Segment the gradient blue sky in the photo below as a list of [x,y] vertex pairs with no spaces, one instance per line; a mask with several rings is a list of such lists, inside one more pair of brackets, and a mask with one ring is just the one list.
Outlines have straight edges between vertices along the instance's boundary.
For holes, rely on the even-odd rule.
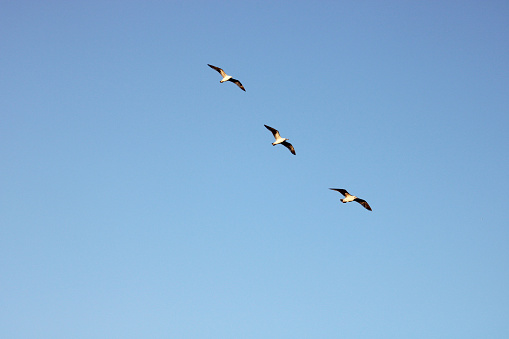
[[[509,338],[509,213],[506,196],[509,186],[509,3],[505,1],[315,1],[270,2],[248,1],[1,1],[0,12],[0,338]],[[356,204],[340,204],[340,195],[328,187],[344,188],[370,202],[373,213]],[[296,157],[282,146],[272,147],[273,136],[262,125],[277,127],[296,146]],[[218,65],[243,82],[247,93],[230,83],[219,84],[220,76],[206,64]]]

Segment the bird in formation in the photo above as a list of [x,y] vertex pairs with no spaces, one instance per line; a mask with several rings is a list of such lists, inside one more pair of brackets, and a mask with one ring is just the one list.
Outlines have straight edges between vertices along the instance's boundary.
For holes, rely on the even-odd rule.
[[244,91],[245,91],[245,89],[239,80],[235,79],[231,76],[226,74],[221,68],[208,64],[208,66],[220,73],[223,78],[220,82],[221,83],[228,81],[235,83],[238,87]]
[[342,203],[346,203],[348,202],[355,201],[362,205],[365,208],[370,211],[372,211],[371,207],[369,205],[366,201],[348,193],[345,189],[341,189],[331,188],[329,189],[332,190],[337,191],[346,197],[344,199],[340,199]]
[[278,144],[281,144],[290,150],[291,153],[295,155],[296,153],[294,148],[291,143],[287,142],[290,139],[284,138],[282,138],[279,133],[279,131],[269,126],[265,125],[264,125],[267,129],[271,131],[276,141],[271,144],[274,146]]

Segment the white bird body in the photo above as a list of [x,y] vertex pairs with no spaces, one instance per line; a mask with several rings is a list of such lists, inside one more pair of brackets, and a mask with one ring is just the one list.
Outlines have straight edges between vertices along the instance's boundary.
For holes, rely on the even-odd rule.
[[279,135],[278,133],[278,137],[277,137],[275,142],[272,143],[273,147],[274,146],[278,144],[282,143],[287,140],[288,140],[287,138],[283,138],[279,136]]
[[225,74],[222,80],[220,80],[220,83],[222,83],[231,79],[233,77]]
[[348,194],[344,199],[339,199],[344,203],[351,202],[355,200],[358,197],[351,195]]

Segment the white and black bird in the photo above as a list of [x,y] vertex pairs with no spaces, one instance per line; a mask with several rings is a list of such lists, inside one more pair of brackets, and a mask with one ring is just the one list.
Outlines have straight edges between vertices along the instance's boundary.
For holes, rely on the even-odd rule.
[[346,197],[344,199],[340,199],[342,203],[346,203],[348,202],[355,201],[362,205],[365,208],[370,211],[372,211],[371,207],[369,205],[366,201],[348,193],[345,189],[342,189],[330,188],[330,190],[338,191],[340,193]]
[[245,89],[239,80],[235,79],[231,76],[227,75],[221,68],[208,64],[208,66],[215,70],[219,72],[223,78],[220,82],[221,83],[228,81],[235,83],[238,87],[244,91],[246,91]]
[[267,129],[271,131],[276,141],[271,144],[274,146],[278,144],[281,144],[290,150],[291,153],[295,155],[296,153],[294,148],[291,143],[287,142],[290,139],[284,138],[282,138],[279,133],[279,131],[269,126],[265,125],[264,125]]

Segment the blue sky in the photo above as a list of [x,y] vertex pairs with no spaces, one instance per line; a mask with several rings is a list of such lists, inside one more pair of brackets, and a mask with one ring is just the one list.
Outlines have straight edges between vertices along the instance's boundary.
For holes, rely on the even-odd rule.
[[[502,1],[367,1],[219,2],[107,1],[67,2],[5,1],[0,4],[0,120],[0,337],[8,338],[509,338],[509,215],[505,198],[509,187],[508,136],[509,118],[509,3]],[[329,187],[344,188],[371,203],[373,213],[354,203],[340,204],[340,195]],[[273,137],[263,124],[275,127],[296,146],[296,157],[282,146],[272,147]],[[206,64],[217,65],[244,83],[246,93],[231,83],[219,84],[220,76]]]

